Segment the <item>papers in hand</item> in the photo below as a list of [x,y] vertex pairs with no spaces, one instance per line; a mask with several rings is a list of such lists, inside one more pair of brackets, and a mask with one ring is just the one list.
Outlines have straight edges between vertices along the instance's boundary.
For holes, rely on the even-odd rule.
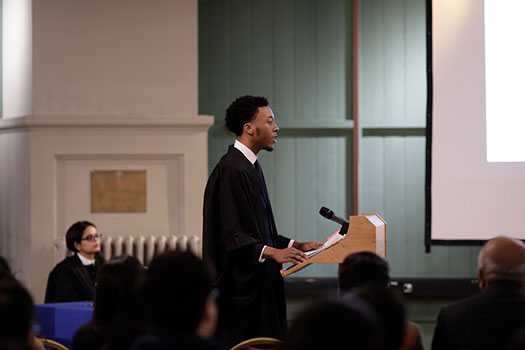
[[323,247],[316,250],[305,252],[305,255],[309,258],[310,258],[325,250],[330,247],[344,238],[344,236],[340,235],[339,230],[332,234],[323,245]]

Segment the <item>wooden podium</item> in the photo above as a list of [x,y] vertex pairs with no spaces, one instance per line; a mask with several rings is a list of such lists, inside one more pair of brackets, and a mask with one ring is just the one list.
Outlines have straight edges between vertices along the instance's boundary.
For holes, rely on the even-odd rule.
[[342,263],[346,256],[352,253],[367,251],[375,253],[384,258],[386,257],[386,222],[377,214],[364,214],[357,216],[350,216],[349,221],[349,227],[347,233],[343,239],[303,262],[281,270],[281,275],[285,277],[298,271],[313,263]]

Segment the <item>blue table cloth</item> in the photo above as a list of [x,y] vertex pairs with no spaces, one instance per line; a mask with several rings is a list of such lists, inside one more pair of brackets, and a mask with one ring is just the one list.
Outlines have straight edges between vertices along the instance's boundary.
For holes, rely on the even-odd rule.
[[47,338],[54,340],[68,347],[70,347],[73,336],[77,329],[83,325],[91,321],[93,310],[93,302],[78,302],[56,303],[41,304],[35,305],[35,315],[37,324],[40,326],[40,335]]

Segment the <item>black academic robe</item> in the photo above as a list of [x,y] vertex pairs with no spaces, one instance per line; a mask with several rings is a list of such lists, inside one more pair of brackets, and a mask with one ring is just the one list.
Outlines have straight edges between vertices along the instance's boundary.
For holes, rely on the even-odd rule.
[[264,180],[247,158],[231,145],[227,153],[223,156],[210,175],[205,191],[203,217],[203,258],[216,269],[216,285],[221,290],[218,300],[219,312],[218,337],[227,348],[244,340],[254,337],[266,336],[280,338],[286,329],[286,310],[283,279],[280,274],[281,264],[269,259],[262,263],[258,262],[261,250],[264,245],[280,249],[288,247],[290,239],[277,234],[276,228]]
[[96,253],[96,259],[95,268],[96,272],[95,277],[92,278],[86,267],[85,268],[77,254],[68,257],[55,266],[49,275],[46,291],[45,299],[45,303],[67,302],[93,300],[94,296],[95,281],[96,275],[104,262],[103,258]]

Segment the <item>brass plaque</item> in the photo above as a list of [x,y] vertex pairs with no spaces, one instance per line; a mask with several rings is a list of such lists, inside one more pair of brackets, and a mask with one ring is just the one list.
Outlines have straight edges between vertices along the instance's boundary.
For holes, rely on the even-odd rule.
[[91,173],[91,212],[95,213],[124,212],[146,212],[146,170],[93,170]]

